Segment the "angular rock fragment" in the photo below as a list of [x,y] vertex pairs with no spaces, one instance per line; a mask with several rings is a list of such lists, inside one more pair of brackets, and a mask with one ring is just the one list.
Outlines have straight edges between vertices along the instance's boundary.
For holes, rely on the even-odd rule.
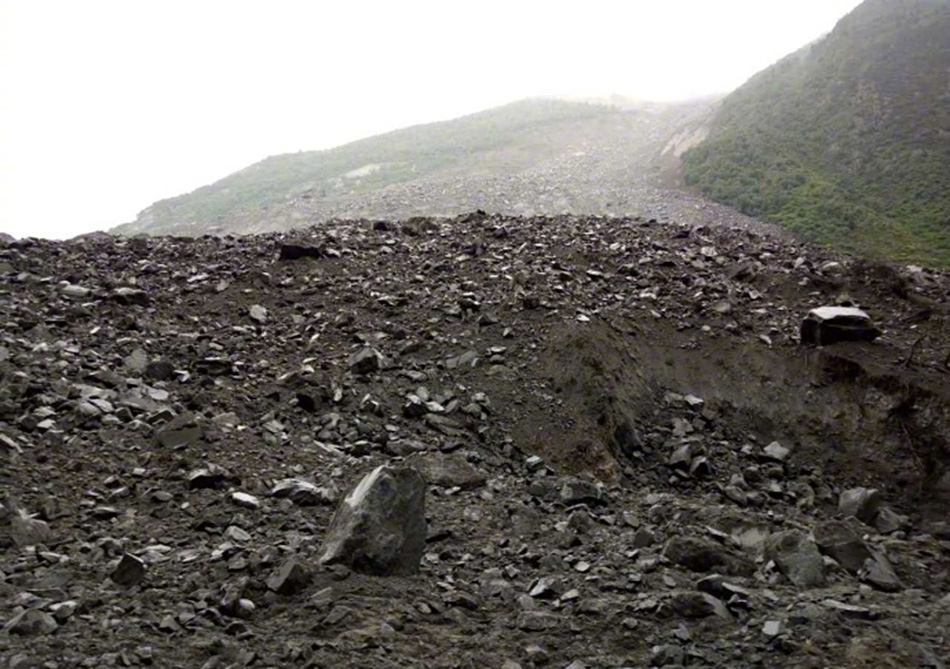
[[249,318],[259,324],[266,324],[268,317],[268,310],[263,306],[255,304],[249,308]]
[[866,559],[859,573],[860,579],[877,589],[886,592],[896,592],[902,589],[903,585],[886,556],[881,553],[875,552]]
[[320,487],[309,481],[302,479],[292,478],[282,480],[275,483],[271,490],[271,495],[281,498],[285,497],[301,506],[310,506],[335,504],[338,498],[336,491],[325,487]]
[[214,464],[210,464],[205,467],[196,469],[189,473],[188,478],[189,487],[192,489],[219,489],[224,487],[230,475],[224,468]]
[[821,601],[821,605],[848,618],[872,621],[881,617],[878,611],[865,607],[848,604],[831,599],[826,599]]
[[322,249],[318,247],[299,244],[291,244],[281,244],[279,248],[279,260],[297,260],[303,258],[323,258],[325,254]]
[[562,503],[570,506],[583,503],[590,504],[598,504],[603,503],[603,492],[602,487],[592,482],[581,479],[573,478],[569,478],[563,482],[559,490],[559,498]]
[[278,570],[267,579],[267,587],[281,595],[293,595],[297,594],[306,588],[312,580],[312,573],[298,557],[288,557],[280,566]]
[[342,563],[359,572],[383,576],[409,574],[417,571],[425,545],[427,530],[425,515],[425,501],[426,483],[419,471],[409,467],[397,468],[383,465],[370,472],[343,500],[334,517],[320,550],[320,562],[324,564]]
[[156,430],[156,440],[163,448],[181,448],[202,439],[203,431],[194,414],[187,412],[173,418]]
[[669,540],[663,550],[663,557],[672,562],[695,572],[707,572],[714,571],[727,574],[739,574],[748,571],[748,567],[739,559],[731,555],[721,546],[708,540],[687,536],[676,536]]
[[12,635],[27,636],[37,636],[50,634],[56,631],[59,626],[55,619],[50,614],[35,608],[28,608],[10,619],[2,629]]
[[821,346],[848,341],[872,341],[882,334],[872,323],[869,316],[862,310],[852,307],[826,306],[811,310],[802,323],[800,335],[802,343]]
[[714,615],[727,619],[732,619],[731,615],[723,602],[713,595],[704,592],[689,591],[676,593],[672,598],[671,605],[674,611],[683,617],[692,618],[702,618]]
[[113,582],[124,587],[131,587],[139,584],[144,579],[146,571],[145,563],[139,558],[126,552],[110,576]]
[[847,517],[855,517],[867,524],[872,525],[879,511],[882,501],[879,490],[860,487],[847,490],[841,493],[838,506],[841,513]]
[[148,306],[150,301],[148,294],[144,290],[128,287],[119,287],[114,290],[110,296],[112,300],[121,305],[125,305]]
[[12,511],[10,523],[10,535],[14,543],[20,547],[34,546],[48,543],[53,535],[47,522],[32,517],[25,509],[19,508]]
[[855,574],[863,567],[866,560],[871,557],[871,552],[860,536],[851,525],[846,522],[833,520],[820,523],[816,526],[814,531],[815,541],[820,551],[835,560],[850,573]]
[[461,453],[428,453],[412,456],[405,463],[419,470],[429,484],[445,487],[458,487],[464,490],[468,490],[484,486],[487,480],[486,474],[467,461]]
[[825,578],[822,557],[814,541],[803,532],[796,530],[788,530],[773,534],[769,537],[766,548],[767,554],[776,563],[783,574],[796,586],[801,588],[822,587],[825,583]]
[[347,361],[347,365],[354,373],[364,375],[373,373],[379,371],[382,367],[384,358],[380,352],[373,348],[369,347],[365,347],[351,356]]

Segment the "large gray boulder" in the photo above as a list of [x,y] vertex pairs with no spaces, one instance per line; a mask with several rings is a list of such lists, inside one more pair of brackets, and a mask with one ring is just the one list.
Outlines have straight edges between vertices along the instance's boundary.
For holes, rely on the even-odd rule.
[[344,499],[335,514],[320,550],[320,563],[325,564],[345,564],[355,571],[381,576],[410,574],[417,571],[424,549],[427,532],[425,513],[426,481],[415,468],[380,466],[367,475]]
[[862,569],[866,561],[872,555],[870,550],[856,530],[847,522],[836,520],[830,520],[817,525],[814,530],[815,540],[820,552],[831,557],[844,567],[848,572],[855,574]]
[[800,334],[802,343],[822,346],[845,341],[874,341],[882,332],[874,326],[869,316],[860,309],[852,307],[824,306],[810,311],[802,323]]
[[881,506],[882,500],[879,490],[860,487],[843,491],[839,498],[839,511],[846,517],[852,516],[869,525],[873,524]]
[[825,585],[825,578],[822,557],[814,541],[803,532],[795,530],[789,530],[772,534],[769,538],[766,552],[792,584],[800,588],[820,587]]

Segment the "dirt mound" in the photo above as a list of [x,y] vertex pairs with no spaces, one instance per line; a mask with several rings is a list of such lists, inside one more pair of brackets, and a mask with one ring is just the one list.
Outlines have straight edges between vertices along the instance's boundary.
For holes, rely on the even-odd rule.
[[[883,666],[942,666],[948,650],[948,457],[947,276],[941,272],[871,265],[747,230],[660,225],[633,219],[500,217],[479,212],[455,219],[335,222],[299,233],[241,238],[22,240],[0,246],[0,486],[0,659],[6,666],[351,667],[865,666],[871,656]],[[428,476],[426,545],[417,574],[384,578],[319,563],[319,549],[338,504],[364,474],[399,462]],[[811,308],[831,304],[860,305],[884,332],[877,341],[810,348],[798,343],[800,321]]]

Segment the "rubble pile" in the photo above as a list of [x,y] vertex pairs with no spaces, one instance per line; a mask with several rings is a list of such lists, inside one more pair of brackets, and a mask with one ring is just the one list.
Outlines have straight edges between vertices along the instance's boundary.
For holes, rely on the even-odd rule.
[[945,667],[950,651],[950,348],[947,274],[917,267],[892,267],[840,256],[759,230],[693,227],[627,218],[568,217],[516,218],[475,213],[448,219],[334,221],[307,230],[239,238],[122,238],[100,235],[64,242],[7,239],[0,244],[0,658],[3,667],[587,667]]

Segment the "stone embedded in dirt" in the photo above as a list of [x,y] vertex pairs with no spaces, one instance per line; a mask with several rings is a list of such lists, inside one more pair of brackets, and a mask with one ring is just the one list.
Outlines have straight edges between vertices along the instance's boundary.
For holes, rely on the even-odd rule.
[[249,509],[258,509],[260,506],[260,500],[254,496],[243,492],[235,492],[231,494],[232,501],[237,505]]
[[74,300],[81,300],[89,298],[92,294],[91,289],[83,286],[67,283],[61,287],[61,292],[66,298]]
[[695,591],[686,591],[674,594],[671,603],[672,609],[681,616],[689,618],[702,618],[714,615],[727,619],[732,619],[731,615],[723,602],[711,594]]
[[378,371],[382,368],[384,359],[381,353],[377,350],[371,347],[364,347],[359,351],[352,355],[347,361],[347,365],[354,373],[362,375],[370,374]]
[[782,462],[786,461],[791,452],[789,448],[782,446],[778,441],[774,441],[763,448],[763,453],[767,458],[777,462]]
[[409,467],[393,467],[381,465],[363,478],[360,482],[343,500],[334,517],[320,550],[320,562],[324,564],[344,564],[356,571],[382,576],[408,574],[417,572],[425,545],[427,530],[425,511],[426,482],[418,471]]
[[880,618],[880,613],[870,608],[848,604],[831,599],[825,599],[821,601],[821,605],[847,618],[870,621],[876,620]]
[[190,412],[186,412],[173,418],[156,430],[156,440],[164,448],[181,448],[197,441],[203,437],[203,431],[195,415]]
[[768,620],[763,624],[762,631],[763,636],[770,639],[786,633],[786,628],[784,622],[780,620]]
[[115,289],[110,296],[112,300],[121,305],[125,305],[148,306],[151,301],[146,291],[139,289],[123,286]]
[[564,504],[570,506],[578,504],[591,504],[596,505],[604,502],[604,496],[602,487],[592,482],[586,480],[575,478],[570,478],[562,482],[559,491],[559,500]]
[[117,584],[126,587],[132,587],[141,583],[145,576],[146,572],[146,565],[142,559],[125,552],[110,576],[111,580]]
[[311,570],[295,555],[284,560],[278,569],[267,580],[267,587],[281,595],[295,595],[304,590],[312,580]]
[[429,484],[445,487],[457,487],[465,490],[469,490],[484,486],[487,480],[486,474],[467,461],[463,454],[457,452],[452,454],[436,453],[429,453],[413,455],[406,460],[406,464],[419,470]]
[[297,260],[303,258],[323,258],[325,254],[321,248],[317,247],[300,244],[281,244],[279,248],[279,260]]
[[821,553],[827,555],[835,560],[850,573],[855,574],[864,566],[866,560],[871,557],[871,552],[857,531],[847,521],[831,520],[817,524],[814,530],[815,541]]
[[800,588],[822,587],[825,583],[825,578],[822,557],[814,541],[803,532],[796,530],[786,530],[771,535],[767,541],[766,551],[768,556],[775,562],[783,574],[796,586]]
[[336,503],[338,499],[338,493],[333,489],[325,487],[320,487],[313,483],[303,479],[291,478],[281,480],[274,484],[271,490],[271,495],[281,498],[288,498],[296,504],[302,506],[331,505]]
[[59,626],[55,619],[49,614],[36,608],[28,608],[9,619],[2,629],[12,635],[27,636],[37,636],[51,634],[57,630]]
[[708,540],[689,536],[675,536],[668,541],[662,553],[664,558],[691,571],[703,573],[713,571],[728,574],[738,574],[748,571],[748,566],[744,564],[742,560],[729,554],[722,546]]
[[189,473],[188,478],[189,489],[220,489],[226,486],[227,481],[230,476],[229,472],[223,468],[215,464],[210,464],[206,466],[196,469]]
[[10,519],[10,535],[14,543],[21,548],[29,546],[44,545],[48,543],[53,536],[49,526],[45,521],[35,518],[24,509],[14,509]]
[[847,517],[855,517],[869,525],[873,525],[883,500],[878,490],[860,487],[843,491],[840,496],[838,507],[840,512]]
[[55,620],[60,624],[64,623],[79,609],[80,603],[78,600],[68,600],[50,605],[49,608]]
[[685,652],[681,646],[677,644],[664,644],[662,645],[656,645],[651,648],[651,652],[650,667],[679,667],[683,666],[686,658]]
[[268,314],[268,310],[263,306],[255,304],[249,308],[249,318],[259,324],[264,324],[267,322]]
[[896,592],[902,589],[903,585],[886,556],[882,553],[874,552],[864,563],[859,574],[859,578],[873,587],[884,592]]
[[556,628],[560,623],[561,619],[558,615],[544,611],[532,610],[520,612],[515,625],[522,631],[535,632],[540,632]]
[[166,381],[172,379],[174,375],[174,367],[171,362],[166,359],[162,358],[150,361],[147,365],[144,371],[145,377],[154,381]]
[[823,346],[846,341],[872,341],[882,334],[872,323],[869,316],[862,310],[852,307],[826,306],[811,310],[802,323],[800,331],[801,343]]
[[878,512],[874,520],[874,527],[882,534],[891,534],[906,528],[910,525],[910,521],[908,517],[897,513],[887,506],[882,506]]

